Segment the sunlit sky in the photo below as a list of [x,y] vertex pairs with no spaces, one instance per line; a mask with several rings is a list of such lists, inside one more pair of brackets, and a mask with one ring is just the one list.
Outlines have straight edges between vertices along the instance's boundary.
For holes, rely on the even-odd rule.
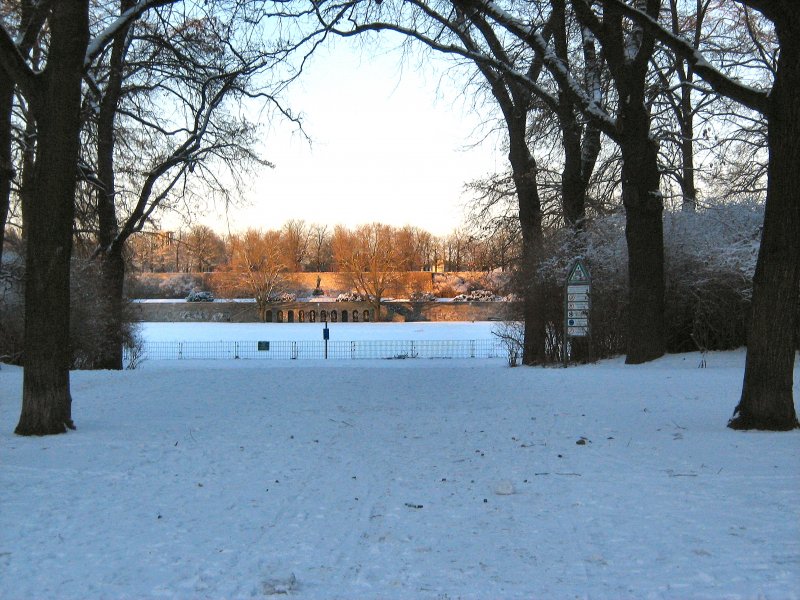
[[333,48],[321,48],[286,96],[293,111],[302,113],[304,128],[312,140],[311,144],[288,123],[265,126],[262,155],[276,166],[263,170],[254,178],[247,208],[230,210],[226,216],[210,213],[200,220],[221,232],[240,231],[248,227],[277,228],[290,219],[303,219],[310,223],[353,225],[377,221],[397,226],[416,225],[436,235],[445,235],[464,223],[464,206],[469,196],[464,190],[464,183],[505,168],[505,158],[496,136],[486,136],[486,128],[480,126],[487,116],[472,108],[472,101],[450,77],[441,78],[448,64],[440,60],[422,70],[415,64],[404,64],[398,51],[390,51],[390,42],[380,52],[361,49],[351,40],[339,40]]

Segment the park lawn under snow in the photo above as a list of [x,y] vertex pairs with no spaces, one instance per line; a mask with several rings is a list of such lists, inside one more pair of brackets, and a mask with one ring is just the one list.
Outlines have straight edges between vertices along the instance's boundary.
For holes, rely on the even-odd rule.
[[740,392],[744,352],[709,354],[708,368],[699,369],[699,354],[669,356],[644,366],[624,366],[621,358],[569,369],[507,368],[501,360],[312,361],[148,361],[135,371],[72,373],[76,433],[46,438],[19,438],[11,433],[19,416],[22,370],[4,365],[0,371],[0,594],[4,598],[249,598],[290,596],[300,598],[800,598],[800,433],[733,432],[725,427]]
[[[140,324],[141,335],[145,341],[253,341],[264,340],[281,341],[322,340],[323,323],[179,323],[149,322]],[[465,340],[488,339],[493,337],[492,331],[497,328],[498,322],[472,322],[352,323],[328,323],[330,341],[389,340]]]

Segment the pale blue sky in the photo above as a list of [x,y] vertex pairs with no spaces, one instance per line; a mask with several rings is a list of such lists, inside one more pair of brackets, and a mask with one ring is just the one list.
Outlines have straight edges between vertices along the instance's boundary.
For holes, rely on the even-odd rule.
[[[276,168],[263,170],[253,181],[250,208],[230,211],[225,228],[234,231],[253,226],[272,229],[293,218],[333,225],[338,223],[349,226],[375,221],[401,226],[406,224],[417,225],[439,236],[450,232],[463,222],[464,183],[504,168],[505,158],[493,136],[479,144],[481,116],[471,109],[471,100],[447,78],[441,80],[445,62],[421,71],[413,66],[402,66],[399,53],[383,51],[377,55],[357,47],[354,42],[339,41],[334,49],[321,49],[309,64],[301,80],[294,85],[288,97],[293,110],[303,112],[305,129],[313,140],[311,145],[288,125],[274,125],[266,131],[262,153]],[[219,229],[222,224],[217,216],[209,224]]]

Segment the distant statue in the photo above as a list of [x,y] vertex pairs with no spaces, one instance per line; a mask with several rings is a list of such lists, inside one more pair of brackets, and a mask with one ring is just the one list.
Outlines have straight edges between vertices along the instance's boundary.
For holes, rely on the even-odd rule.
[[321,278],[318,274],[317,276],[316,283],[316,289],[318,289],[320,288]]

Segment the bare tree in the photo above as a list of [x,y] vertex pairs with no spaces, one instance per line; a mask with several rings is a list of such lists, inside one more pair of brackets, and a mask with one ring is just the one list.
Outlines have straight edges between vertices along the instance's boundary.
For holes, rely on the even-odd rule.
[[[19,173],[14,164],[13,147],[13,114],[16,85],[14,78],[0,67],[0,264],[2,264],[5,230],[8,220],[14,178]],[[28,59],[36,47],[49,10],[49,4],[45,2],[35,3],[31,0],[22,0],[18,2],[6,2],[0,9],[0,20],[9,33],[14,33],[17,50],[22,58]],[[31,118],[30,128],[35,129]],[[32,154],[30,154],[32,168]]]
[[202,272],[211,271],[225,260],[225,248],[224,243],[220,236],[209,227],[205,225],[194,225],[182,240],[188,257],[190,270]]
[[[128,31],[122,30],[115,36],[109,57],[102,56],[92,71],[95,94],[99,96],[96,130],[98,256],[101,260],[112,319],[107,334],[113,337],[120,328],[124,268],[123,251],[129,236],[142,229],[155,213],[170,205],[186,213],[200,188],[208,194],[219,193],[228,202],[228,181],[234,181],[254,165],[268,165],[251,150],[255,141],[255,125],[233,114],[231,108],[244,99],[258,97],[272,102],[275,98],[254,84],[255,79],[284,56],[256,43],[240,43],[239,29],[253,29],[266,15],[243,4],[235,11],[220,3],[181,9],[176,6],[163,7]],[[122,368],[121,343],[117,352],[110,352],[104,368]],[[121,10],[126,10],[132,0],[121,0]],[[166,108],[171,107],[171,118],[163,116]],[[231,176],[225,182],[221,176],[223,170]],[[183,246],[175,246],[177,271],[177,254]]]
[[0,66],[25,96],[36,119],[38,133],[36,162],[32,188],[26,191],[35,201],[24,203],[27,232],[25,361],[22,410],[15,432],[21,435],[41,435],[61,433],[73,427],[69,378],[69,271],[72,242],[73,203],[79,148],[81,86],[85,54],[89,40],[88,0],[55,3],[49,16],[50,40],[47,63],[40,75],[30,68],[5,28],[0,26]]
[[331,237],[330,232],[327,225],[313,224],[310,228],[310,260],[309,264],[310,270],[320,272],[330,270],[332,260]]
[[336,228],[333,239],[333,254],[339,271],[347,275],[352,286],[367,297],[374,307],[376,319],[380,320],[381,308],[380,303],[387,289],[398,281],[401,272],[406,270],[405,265],[395,243],[396,233],[390,226],[377,223],[360,226],[351,231],[340,226]]
[[285,222],[281,229],[281,245],[284,257],[284,262],[289,270],[294,272],[298,272],[302,271],[308,255],[312,232],[310,227],[302,219],[293,219]]
[[755,275],[747,357],[742,394],[729,425],[735,429],[790,430],[799,426],[793,399],[793,374],[796,351],[797,308],[800,292],[800,204],[795,196],[800,185],[800,99],[795,90],[800,89],[800,38],[796,34],[800,27],[800,16],[794,3],[789,0],[743,0],[743,4],[761,13],[774,24],[780,48],[773,84],[769,91],[751,87],[725,75],[692,46],[663,27],[654,19],[619,0],[602,0],[627,14],[685,60],[717,93],[727,96],[764,115],[768,121],[768,145],[769,157],[767,195],[763,231]]
[[280,294],[285,291],[285,276],[287,269],[282,259],[280,232],[276,231],[264,232],[249,228],[245,233],[231,238],[229,246],[230,259],[228,267],[233,274],[236,287],[246,289],[256,302],[260,320],[265,321],[271,303],[276,302]]

